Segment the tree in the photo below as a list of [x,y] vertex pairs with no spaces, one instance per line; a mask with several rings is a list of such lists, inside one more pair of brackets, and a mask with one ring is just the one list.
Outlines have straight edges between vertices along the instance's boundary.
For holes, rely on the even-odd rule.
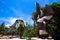
[[27,24],[29,25],[25,26],[24,36],[30,40],[31,40],[31,37],[37,37],[37,30],[38,32],[37,27],[32,26],[34,25]]
[[54,2],[51,6],[53,9],[54,10],[53,21],[52,21],[54,28],[56,28],[54,31],[54,38],[59,38],[60,36],[60,2]]
[[22,22],[20,22],[18,27],[17,30],[20,37],[21,38],[22,38],[24,31],[24,23]]
[[2,23],[0,25],[0,34],[5,34],[5,25],[6,24]]
[[52,7],[53,11],[54,11],[53,18],[51,20],[47,21],[47,30],[50,35],[52,35],[53,38],[56,39],[60,37],[60,31],[59,33],[60,29],[60,2],[55,2],[50,5],[48,6]]

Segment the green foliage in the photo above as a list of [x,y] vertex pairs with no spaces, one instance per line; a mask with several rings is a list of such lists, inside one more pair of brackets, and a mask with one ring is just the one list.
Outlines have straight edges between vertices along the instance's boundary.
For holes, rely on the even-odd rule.
[[44,7],[41,7],[41,10],[44,10]]
[[24,24],[25,23],[21,22],[20,21],[19,26],[17,29],[18,33],[20,37],[21,38],[22,38],[24,30]]
[[54,35],[54,37],[60,37],[60,2],[55,2],[49,6],[53,7],[52,8],[54,12],[53,18],[47,22],[47,28],[48,32],[52,35]]
[[32,12],[32,18],[35,22],[37,20],[38,14],[37,12]]
[[5,34],[5,25],[6,24],[2,23],[0,25],[0,34]]
[[38,14],[37,12],[34,12],[34,20],[37,20]]
[[37,27],[31,26],[33,25],[29,25],[25,27],[25,31],[24,36],[27,37],[37,37],[37,30],[38,32]]
[[60,2],[55,3],[57,2],[53,3],[52,6],[53,4],[53,9],[55,13],[54,16],[54,21],[55,21],[53,25],[57,28],[56,29],[54,32],[56,34],[53,34],[57,37],[60,37]]

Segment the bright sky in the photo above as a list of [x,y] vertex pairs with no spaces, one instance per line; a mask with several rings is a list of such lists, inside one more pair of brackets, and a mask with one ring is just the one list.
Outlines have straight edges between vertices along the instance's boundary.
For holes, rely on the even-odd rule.
[[50,4],[54,2],[60,2],[60,0],[0,0],[0,23],[3,22],[5,22],[6,26],[12,25],[15,21],[17,19],[21,19],[25,21],[28,20],[29,23],[32,24],[33,24],[33,22],[31,18],[32,11],[35,10],[35,2],[37,2],[41,5],[39,6],[45,6],[45,4]]

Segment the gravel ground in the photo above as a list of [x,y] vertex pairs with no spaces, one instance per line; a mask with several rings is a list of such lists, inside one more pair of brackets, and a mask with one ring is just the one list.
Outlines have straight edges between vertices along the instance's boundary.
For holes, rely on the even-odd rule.
[[[17,36],[16,35],[10,36],[12,35],[8,36],[1,36],[0,34],[0,40],[25,40],[27,39],[21,39]],[[43,39],[35,37],[30,39],[33,40],[55,40],[53,39]],[[10,38],[11,36],[11,39]],[[18,38],[17,39],[17,37],[18,37]]]
[[[31,40],[55,40],[53,39],[47,39],[35,38],[31,38]],[[25,39],[21,39],[17,38],[13,38],[11,39],[0,39],[1,40],[27,40]]]

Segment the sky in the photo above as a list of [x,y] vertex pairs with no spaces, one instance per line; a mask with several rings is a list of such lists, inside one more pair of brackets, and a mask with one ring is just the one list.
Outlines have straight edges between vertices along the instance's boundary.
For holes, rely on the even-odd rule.
[[33,20],[31,19],[32,11],[35,11],[36,10],[36,6],[35,3],[38,2],[42,8],[43,5],[44,7],[45,5],[46,4],[52,4],[54,2],[60,2],[60,0],[0,0],[0,23],[4,22],[7,27],[11,25],[16,21],[14,20],[20,19],[24,21],[24,22],[27,21],[28,21],[29,24],[33,24]]

